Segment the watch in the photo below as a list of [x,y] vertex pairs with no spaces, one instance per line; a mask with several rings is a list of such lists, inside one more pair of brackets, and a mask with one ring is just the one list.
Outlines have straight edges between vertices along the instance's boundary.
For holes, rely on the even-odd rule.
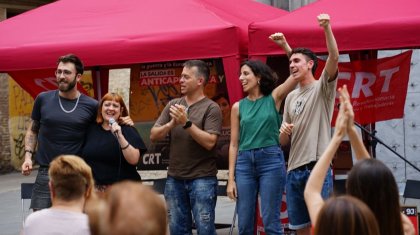
[[192,126],[192,122],[189,120],[187,120],[187,121],[183,127],[183,129],[186,129],[191,127]]

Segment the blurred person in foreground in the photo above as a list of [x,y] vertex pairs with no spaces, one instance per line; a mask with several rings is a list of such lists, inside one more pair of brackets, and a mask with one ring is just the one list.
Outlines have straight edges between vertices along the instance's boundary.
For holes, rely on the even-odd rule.
[[89,235],[90,233],[87,215],[83,213],[87,200],[94,199],[92,190],[94,183],[91,168],[86,164],[82,158],[74,155],[61,155],[53,160],[50,164],[48,173],[50,178],[49,182],[49,186],[51,194],[52,204],[51,208],[40,210],[29,215],[26,220],[23,229],[22,234],[26,235],[39,234],[68,234]]
[[[337,234],[344,235],[356,235],[360,234],[369,235],[379,235],[379,226],[373,213],[365,203],[354,197],[348,195],[336,197],[331,197],[325,202],[321,195],[323,183],[332,160],[342,140],[349,130],[352,132],[356,130],[348,126],[354,123],[349,123],[353,112],[347,90],[345,85],[343,89],[339,89],[340,95],[340,105],[335,124],[335,130],[332,139],[325,151],[317,162],[308,179],[304,193],[305,200],[309,213],[313,227],[314,235],[333,235]],[[356,133],[349,133],[351,143],[358,155],[362,155],[367,156],[363,143]]]
[[[367,205],[373,213],[377,221],[379,229],[381,235],[414,235],[414,227],[408,218],[400,212],[398,188],[392,173],[388,167],[379,160],[370,158],[369,154],[357,132],[354,123],[354,114],[347,87],[339,88],[340,98],[340,103],[339,112],[336,121],[335,131],[332,139],[311,173],[306,186],[304,195],[307,206],[312,222],[315,223],[315,231],[324,231],[316,227],[321,226],[325,229],[332,229],[331,223],[333,216],[321,219],[322,213],[326,209],[320,209],[324,204],[321,194],[322,183],[325,177],[335,153],[343,138],[347,134],[349,137],[352,148],[358,161],[353,167],[349,173],[346,183],[346,191],[348,195],[358,199]],[[341,227],[342,231],[337,234],[352,234],[345,230],[349,227]],[[369,234],[366,232],[354,233],[356,234]],[[326,225],[319,224],[322,219]],[[340,214],[336,214],[336,220]],[[320,232],[316,234],[326,234]]]
[[163,235],[167,234],[167,212],[164,199],[148,186],[142,184],[138,182],[127,181],[123,181],[115,184],[105,193],[105,197],[89,204],[87,208],[87,213],[89,217],[89,223],[92,235],[112,235],[116,234],[121,235]]

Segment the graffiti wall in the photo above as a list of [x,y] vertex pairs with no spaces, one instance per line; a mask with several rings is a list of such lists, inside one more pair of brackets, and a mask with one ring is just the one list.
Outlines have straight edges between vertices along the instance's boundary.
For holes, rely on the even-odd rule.
[[29,94],[25,91],[10,77],[9,78],[9,125],[11,156],[11,162],[12,166],[16,169],[20,169],[24,156],[24,140],[26,129],[30,119],[30,115],[32,108],[34,100]]

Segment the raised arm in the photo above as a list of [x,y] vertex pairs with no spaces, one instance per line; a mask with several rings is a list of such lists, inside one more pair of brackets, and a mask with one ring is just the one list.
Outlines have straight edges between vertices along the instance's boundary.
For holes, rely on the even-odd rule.
[[37,138],[40,126],[39,121],[33,120],[31,118],[31,120],[27,129],[25,137],[25,151],[24,162],[23,162],[21,171],[23,175],[28,175],[31,173],[33,164],[32,161],[33,154],[35,151],[37,143]]
[[347,130],[348,120],[348,113],[346,109],[348,105],[341,95],[340,98],[340,109],[336,120],[335,131],[331,141],[324,152],[320,158],[317,162],[310,175],[305,188],[304,195],[305,200],[309,213],[312,223],[316,223],[318,215],[324,203],[321,193],[324,181],[331,162],[342,140],[345,135]]
[[352,148],[355,153],[356,159],[358,160],[370,158],[370,156],[363,142],[361,137],[359,135],[354,124],[354,113],[349,94],[346,86],[345,84],[341,90],[341,95],[345,101],[349,103],[350,105],[347,106],[348,110],[349,117],[348,122],[348,130],[347,128],[348,135]]
[[229,172],[228,170],[229,177],[228,175],[227,193],[228,197],[236,201],[237,193],[235,178],[235,168],[238,150],[239,140],[239,103],[237,102],[232,106],[231,115],[231,134],[229,152]]
[[290,57],[292,50],[292,49],[289,44],[288,44],[286,39],[283,33],[277,32],[278,33],[271,34],[269,37],[270,41],[271,40],[282,48],[286,53],[288,57]]
[[330,16],[327,14],[321,14],[318,16],[318,20],[319,24],[324,30],[328,52],[328,57],[326,62],[325,69],[330,77],[334,79],[337,77],[335,76],[338,71],[338,65],[339,53],[337,44],[334,36],[332,30],[330,22]]
[[285,82],[275,88],[272,92],[273,99],[275,100],[277,110],[279,110],[281,105],[281,103],[290,92],[295,88],[298,83],[298,82],[293,76],[289,76]]

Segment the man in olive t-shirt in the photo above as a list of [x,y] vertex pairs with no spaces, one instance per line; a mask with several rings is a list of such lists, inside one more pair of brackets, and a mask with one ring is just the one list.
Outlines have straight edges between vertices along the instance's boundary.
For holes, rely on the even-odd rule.
[[180,80],[181,98],[171,100],[166,106],[151,130],[150,138],[152,142],[163,139],[170,134],[170,155],[167,181],[165,188],[165,198],[168,208],[168,213],[170,234],[191,234],[193,215],[198,234],[216,234],[214,225],[218,183],[216,176],[217,172],[215,147],[217,139],[221,132],[222,116],[219,105],[204,95],[204,87],[209,78],[210,71],[205,62],[198,60],[185,61]]

